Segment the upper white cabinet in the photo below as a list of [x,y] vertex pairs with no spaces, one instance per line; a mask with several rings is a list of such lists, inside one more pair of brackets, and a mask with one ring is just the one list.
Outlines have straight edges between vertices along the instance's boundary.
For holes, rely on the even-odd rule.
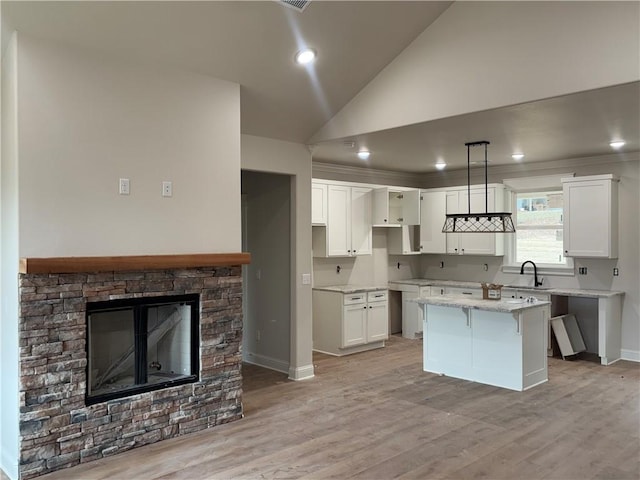
[[371,188],[327,184],[327,215],[326,228],[313,228],[313,254],[317,257],[346,256],[367,255],[372,253],[371,210]]
[[420,227],[412,225],[403,225],[398,228],[394,228],[388,229],[387,236],[387,245],[388,253],[394,255],[416,255],[422,253],[420,249]]
[[420,211],[420,253],[446,253],[446,234],[442,232],[445,219],[447,191],[436,191],[424,190],[421,192]]
[[588,257],[617,258],[618,254],[618,181],[612,174],[580,177],[563,178],[564,224],[563,240],[565,256],[570,257]]
[[373,191],[373,226],[420,225],[420,191],[417,189],[397,190],[387,187],[378,188]]
[[327,184],[312,182],[312,226],[326,226],[327,220],[327,211],[328,207],[327,194]]

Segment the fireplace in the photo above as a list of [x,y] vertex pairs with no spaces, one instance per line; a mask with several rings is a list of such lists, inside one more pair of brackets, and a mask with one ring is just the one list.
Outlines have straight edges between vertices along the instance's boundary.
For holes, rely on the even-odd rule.
[[242,417],[241,343],[242,339],[242,281],[240,264],[248,262],[248,254],[233,254],[222,259],[222,266],[216,266],[222,253],[180,256],[124,257],[75,257],[63,259],[26,259],[19,277],[20,317],[20,450],[19,469],[21,479],[27,479],[57,470],[119,453],[144,445],[213,427]]
[[199,295],[193,294],[92,302],[87,304],[87,401],[88,405],[172,386],[195,382],[198,378],[199,312]]

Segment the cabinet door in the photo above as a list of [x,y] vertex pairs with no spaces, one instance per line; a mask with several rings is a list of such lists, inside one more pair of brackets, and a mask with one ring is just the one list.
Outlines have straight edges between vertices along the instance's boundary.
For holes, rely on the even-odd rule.
[[404,338],[415,339],[418,332],[422,332],[422,325],[423,321],[422,316],[422,310],[418,303],[411,301],[419,296],[419,292],[402,292],[402,335]]
[[351,253],[351,218],[350,199],[351,191],[350,187],[334,185],[328,185],[328,209],[327,232],[327,256],[349,256]]
[[608,179],[598,180],[572,181],[563,184],[564,218],[564,229],[563,236],[565,256],[617,258],[617,191],[614,199],[612,193],[612,181]]
[[386,301],[379,302],[368,303],[367,334],[367,343],[381,341],[388,339],[388,305]]
[[424,353],[423,358],[425,371],[435,372],[462,378],[469,378],[472,356],[472,335],[468,309],[445,307],[433,305],[427,305],[427,311],[423,344]]
[[[467,233],[459,235],[459,253],[469,255],[495,255],[496,234],[490,233]],[[470,195],[471,213],[484,213],[487,211],[493,211],[495,207],[495,189],[489,186],[486,197],[488,202],[485,202],[485,189],[471,189]],[[460,191],[459,211],[468,212],[469,208],[467,191]]]
[[407,191],[401,192],[401,203],[402,213],[401,217],[403,221],[399,222],[404,225],[420,225],[420,194],[419,190],[409,190]]
[[368,309],[366,304],[355,304],[351,305],[344,305],[343,310],[342,335],[342,348],[364,344],[367,340],[366,338],[367,316]]
[[420,249],[421,253],[446,253],[446,234],[441,232],[445,220],[446,208],[446,191],[437,191],[433,192],[423,191],[421,195],[420,212]]
[[[451,214],[460,213],[459,208],[458,200],[459,198],[458,191],[450,191],[446,192],[446,196],[445,200],[446,206],[446,213]],[[454,233],[445,233],[446,241],[446,254],[459,254],[459,240],[460,234]]]
[[351,250],[350,254],[355,255],[370,255],[372,252],[372,246],[371,199],[371,188],[351,187]]
[[327,221],[327,184],[312,183],[312,225],[326,225]]

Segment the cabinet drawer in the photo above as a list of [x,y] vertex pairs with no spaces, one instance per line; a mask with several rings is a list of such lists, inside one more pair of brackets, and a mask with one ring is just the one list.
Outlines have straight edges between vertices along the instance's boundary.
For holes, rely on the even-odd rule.
[[376,291],[368,292],[367,297],[368,302],[372,302],[385,301],[387,300],[388,294],[386,290],[382,291],[383,290],[379,291]]
[[447,287],[444,292],[448,295],[456,296],[473,297],[482,297],[482,289],[471,288]]
[[366,293],[362,292],[364,293],[344,294],[343,297],[343,303],[344,305],[348,305],[362,303],[366,303],[366,299],[367,297]]

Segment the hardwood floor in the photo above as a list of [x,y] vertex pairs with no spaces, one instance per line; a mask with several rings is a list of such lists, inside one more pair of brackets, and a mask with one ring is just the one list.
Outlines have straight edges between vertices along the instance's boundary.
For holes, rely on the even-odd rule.
[[623,361],[606,367],[590,361],[550,359],[549,382],[525,392],[516,392],[422,372],[421,342],[393,336],[386,348],[339,358],[319,354],[315,356],[316,378],[300,382],[287,381],[285,375],[249,365],[243,367],[245,419],[236,422],[166,441],[41,477],[45,480],[68,479],[298,479],[352,478],[361,479],[476,479],[640,479],[640,364]]

